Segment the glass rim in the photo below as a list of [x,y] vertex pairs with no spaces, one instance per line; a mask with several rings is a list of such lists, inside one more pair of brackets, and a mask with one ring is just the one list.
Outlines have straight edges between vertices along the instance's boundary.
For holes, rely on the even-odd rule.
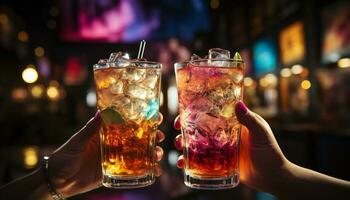
[[140,60],[124,60],[132,64],[137,64],[146,65],[148,66],[138,66],[132,65],[122,66],[118,66],[117,62],[116,62],[98,63],[93,65],[93,69],[95,70],[103,68],[110,68],[108,67],[115,68],[155,68],[160,69],[162,68],[162,64],[159,62],[152,61]]
[[[202,58],[204,59],[198,59],[191,61],[175,62],[174,65],[175,70],[186,67],[189,65],[187,64],[192,64],[196,66],[202,66],[194,63],[202,62],[206,62],[210,60],[213,61],[230,61],[228,62],[243,64],[244,66],[245,62],[242,60],[238,60],[231,58],[230,59],[224,58],[216,58],[212,59],[206,58]],[[225,67],[223,66],[215,66],[218,67]]]
[[200,59],[199,59],[188,61],[188,63],[204,62],[205,61],[226,61],[240,63],[244,64],[244,61],[243,60],[239,60],[231,58],[202,58]]

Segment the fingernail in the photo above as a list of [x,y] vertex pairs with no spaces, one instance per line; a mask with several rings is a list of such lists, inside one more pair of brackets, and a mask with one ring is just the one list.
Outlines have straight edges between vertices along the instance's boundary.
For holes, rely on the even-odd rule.
[[174,122],[174,127],[177,131],[178,130],[181,128],[180,119],[181,118],[177,117]]
[[181,150],[182,148],[181,147],[182,145],[180,144],[182,144],[180,140],[177,138],[176,137],[174,144],[176,149]]
[[94,116],[94,120],[100,120],[101,118],[100,112],[98,111],[97,111]]
[[177,162],[177,166],[178,168],[182,168],[183,166],[183,159],[179,159]]
[[159,130],[157,130],[157,135],[156,136],[159,143],[163,141],[165,139],[163,133]]
[[248,113],[248,109],[242,101],[238,101],[237,103],[238,111],[243,114],[247,114]]
[[157,152],[156,150],[157,158],[160,158],[161,159],[164,153],[162,148],[158,147],[160,148],[156,148],[158,149]]

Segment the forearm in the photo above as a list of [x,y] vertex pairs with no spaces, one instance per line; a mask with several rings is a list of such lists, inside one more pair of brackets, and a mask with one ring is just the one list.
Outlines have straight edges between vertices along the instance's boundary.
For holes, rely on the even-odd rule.
[[344,199],[349,199],[350,195],[350,182],[342,180],[319,173],[290,163],[286,177],[283,177],[281,184],[274,192],[274,194],[283,200],[286,199],[314,199],[323,200],[336,199],[340,200]]
[[52,199],[48,191],[47,185],[44,178],[43,173],[39,168],[38,170],[36,170],[30,174],[22,178],[16,180],[0,188],[0,199],[20,199],[41,200],[50,200]]

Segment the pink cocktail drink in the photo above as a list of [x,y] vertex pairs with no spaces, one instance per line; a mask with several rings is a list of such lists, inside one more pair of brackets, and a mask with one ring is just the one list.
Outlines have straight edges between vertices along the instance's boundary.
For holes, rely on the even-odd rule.
[[234,60],[205,60],[195,61],[185,64],[180,67],[176,67],[176,75],[179,98],[179,107],[181,123],[181,128],[184,140],[184,162],[185,184],[193,188],[206,189],[222,189],[235,187],[239,181],[238,169],[240,125],[235,117],[234,108],[237,101],[242,99],[243,62]]

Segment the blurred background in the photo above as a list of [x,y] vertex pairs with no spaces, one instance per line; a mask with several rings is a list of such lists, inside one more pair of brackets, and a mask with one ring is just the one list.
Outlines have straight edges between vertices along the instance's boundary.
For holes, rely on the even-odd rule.
[[350,180],[350,122],[350,2],[338,0],[294,0],[179,0],[175,1],[161,0],[88,0],[72,1],[68,0],[36,1],[1,0],[0,7],[0,111],[1,138],[0,143],[0,186],[30,172],[40,165],[42,156],[50,153],[79,129],[97,110],[92,67],[100,58],[107,58],[112,51],[126,51],[136,58],[140,39],[147,40],[145,55],[147,59],[161,62],[163,66],[161,111],[165,119],[161,127],[167,136],[163,144],[166,154],[162,162],[164,173],[152,187],[133,190],[111,190],[102,188],[71,198],[92,200],[105,199],[196,199],[200,200],[215,199],[235,199],[262,200],[277,199],[271,195],[253,190],[243,185],[231,190],[217,191],[197,191],[186,188],[183,184],[182,172],[176,168],[177,152],[173,145],[173,139],[179,133],[172,128],[173,120],[177,114],[177,95],[173,66],[174,62],[187,60],[193,53],[204,56],[210,48],[217,47],[240,52],[246,64],[244,83],[244,99],[251,109],[262,115],[270,123],[280,145],[289,160],[305,167],[343,179]]

